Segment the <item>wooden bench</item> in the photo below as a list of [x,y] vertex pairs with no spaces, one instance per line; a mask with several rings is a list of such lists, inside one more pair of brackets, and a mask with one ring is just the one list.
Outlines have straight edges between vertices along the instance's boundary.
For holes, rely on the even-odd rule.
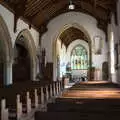
[[117,113],[110,114],[96,113],[85,114],[78,112],[42,112],[39,111],[35,112],[35,120],[97,120],[95,119],[100,120],[113,120],[118,119],[120,118],[120,114],[119,113],[115,114]]
[[[47,82],[25,82],[25,84],[21,83],[17,84],[18,83],[12,84],[14,85],[5,86],[2,88],[0,88],[0,100],[6,99],[5,100],[4,105],[3,105],[1,109],[4,111],[7,111],[8,109],[8,114],[9,120],[11,119],[11,120],[15,119],[16,120],[20,118],[23,113],[28,113],[34,108],[38,107],[38,105],[43,103],[51,97],[52,97],[53,93],[53,83]],[[51,84],[51,88],[50,86],[49,84]],[[4,120],[3,117],[2,120]],[[41,87],[42,86],[44,87]],[[56,89],[56,86],[55,87]]]

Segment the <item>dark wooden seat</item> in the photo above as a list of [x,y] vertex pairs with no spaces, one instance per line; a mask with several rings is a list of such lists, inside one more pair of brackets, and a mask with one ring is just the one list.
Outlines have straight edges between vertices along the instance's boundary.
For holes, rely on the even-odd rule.
[[80,120],[80,118],[79,113],[63,112],[41,112],[37,111],[36,113],[35,111],[35,120],[51,120],[49,119],[54,120]]
[[108,114],[100,113],[86,113],[84,114],[80,112],[43,112],[37,111],[35,114],[35,120],[97,120],[95,119],[100,120],[108,120],[108,119],[110,120],[119,119],[120,116],[119,113]]
[[[9,108],[9,112],[10,114],[14,114],[14,117],[9,117],[9,119],[16,119],[17,115],[16,117],[17,107],[16,100],[17,94],[20,94],[20,98],[22,103],[23,103],[24,108],[25,108],[23,112],[26,112],[26,92],[29,91],[30,93],[30,97],[32,101],[32,106],[34,109],[34,90],[37,89],[38,91],[39,97],[40,95],[40,87],[43,86],[47,85],[50,83],[47,81],[25,81],[24,83],[22,82],[18,82],[11,85],[6,86],[2,86],[0,89],[0,100],[4,98],[5,100],[6,98],[6,107]],[[40,98],[39,99],[40,101]]]

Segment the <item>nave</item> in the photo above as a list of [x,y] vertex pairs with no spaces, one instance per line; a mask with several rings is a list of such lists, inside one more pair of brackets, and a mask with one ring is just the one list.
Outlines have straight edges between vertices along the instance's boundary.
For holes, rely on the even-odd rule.
[[67,119],[74,120],[72,119],[78,120],[82,119],[86,120],[99,119],[104,119],[102,120],[108,119],[119,118],[120,116],[119,114],[120,110],[120,86],[107,81],[88,81],[77,83],[70,87],[71,88],[66,88],[64,81],[51,82],[44,82],[46,81],[41,82],[31,81],[32,82],[27,82],[23,84],[8,86],[0,89],[1,109],[1,115],[0,119],[3,120],[47,120],[50,118],[54,119],[63,120]]
[[61,81],[53,82],[49,83],[51,82],[39,81],[32,81],[30,82],[25,82],[23,86],[22,82],[20,85],[20,83],[9,86],[8,86],[1,88],[0,89],[0,98],[1,102],[0,109],[0,120],[23,120],[32,119],[33,116],[35,111],[45,105],[48,101],[50,99],[58,95],[63,88],[62,82]]
[[[120,0],[0,0],[0,103],[0,120],[34,120],[63,119],[74,120],[87,119],[107,119],[108,116],[110,119],[119,117],[119,103],[120,67]],[[74,82],[74,86],[70,87],[73,82]]]

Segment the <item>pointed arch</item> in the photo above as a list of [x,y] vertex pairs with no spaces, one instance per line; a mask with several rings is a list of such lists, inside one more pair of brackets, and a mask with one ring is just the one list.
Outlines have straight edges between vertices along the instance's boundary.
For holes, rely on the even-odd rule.
[[36,52],[36,48],[33,37],[32,36],[30,32],[28,31],[30,30],[25,29],[21,31],[18,35],[16,39],[15,43],[18,41],[21,36],[23,36],[25,40],[24,42],[25,46],[23,46],[27,49],[30,56],[31,71],[31,79],[34,80],[35,80],[36,74],[36,68],[37,70],[36,65],[36,59],[37,61]]
[[2,17],[1,15],[0,18],[0,37],[1,43],[3,47],[5,54],[4,52],[5,56],[5,61],[11,61],[12,59],[12,55],[13,53],[12,48],[12,44],[10,35],[6,24],[3,18]]
[[0,40],[2,56],[3,58],[1,62],[3,63],[1,63],[2,67],[2,70],[1,68],[2,73],[1,73],[3,77],[2,78],[1,84],[4,85],[12,84],[12,57],[13,53],[12,44],[11,38],[9,33],[8,28],[4,20],[0,14]]
[[[84,26],[81,25],[77,23],[73,23],[69,24],[66,24],[59,30],[58,34],[54,40],[53,41],[53,47],[55,50],[55,46],[54,46],[56,43],[57,39],[59,39],[62,33],[72,27],[78,29],[78,31],[81,31],[85,36],[87,40],[89,47],[89,70],[88,75],[90,80],[91,78],[91,74],[92,60],[92,41],[90,36],[88,32],[84,27]],[[53,54],[54,68],[55,70],[56,66],[54,65],[56,65],[55,56],[56,56],[56,52],[57,51],[53,50]],[[55,72],[54,74],[54,80],[55,78]]]
[[36,49],[37,51],[34,40],[30,32],[28,31],[30,30],[25,29],[21,31],[18,35],[16,39],[16,41],[22,36],[24,36],[25,40],[26,41],[24,41],[27,48],[32,56],[34,56],[35,59],[36,57]]

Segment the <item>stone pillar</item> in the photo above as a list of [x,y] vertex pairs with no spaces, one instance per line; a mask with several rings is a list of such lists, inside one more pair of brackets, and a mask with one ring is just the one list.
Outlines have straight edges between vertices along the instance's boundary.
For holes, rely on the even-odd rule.
[[4,85],[9,85],[13,83],[12,78],[12,62],[7,61],[7,62],[4,63]]
[[31,70],[31,79],[32,81],[36,81],[36,69],[35,65],[32,65]]
[[[110,65],[110,78],[113,83],[116,83],[117,82],[116,77],[115,63],[115,34],[114,27],[113,29],[112,23],[108,25],[108,32],[109,44],[110,58],[109,57]],[[112,20],[112,22],[113,22],[113,21]]]

